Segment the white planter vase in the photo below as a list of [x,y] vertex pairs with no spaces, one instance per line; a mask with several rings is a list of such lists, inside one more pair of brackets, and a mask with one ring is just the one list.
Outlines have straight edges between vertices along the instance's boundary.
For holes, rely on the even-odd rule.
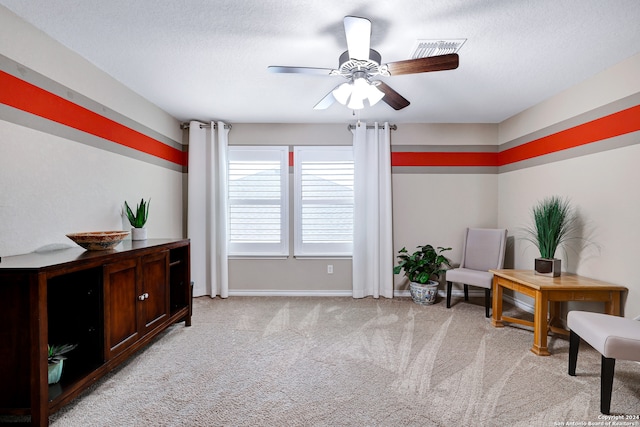
[[430,280],[428,283],[424,284],[413,282],[410,283],[410,293],[414,302],[421,305],[431,305],[435,303],[437,298],[439,282]]
[[143,227],[144,228],[132,228],[131,231],[131,237],[133,241],[137,241],[146,240],[147,238],[147,229]]

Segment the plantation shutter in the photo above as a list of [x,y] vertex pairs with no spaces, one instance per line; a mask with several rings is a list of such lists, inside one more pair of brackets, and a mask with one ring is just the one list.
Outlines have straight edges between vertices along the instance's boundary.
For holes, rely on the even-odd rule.
[[295,200],[295,234],[294,255],[299,256],[351,256],[353,244],[354,168],[352,147],[294,147]]
[[265,255],[288,256],[288,146],[268,147],[230,146],[228,167],[229,185],[229,222],[228,226],[229,254],[239,256]]

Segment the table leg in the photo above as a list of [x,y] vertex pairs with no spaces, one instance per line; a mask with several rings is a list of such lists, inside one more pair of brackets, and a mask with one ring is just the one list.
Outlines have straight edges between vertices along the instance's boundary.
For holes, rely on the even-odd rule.
[[494,277],[493,282],[493,288],[492,311],[492,322],[491,322],[494,327],[503,327],[504,325],[502,321],[502,310],[503,290],[502,286],[498,282],[496,277]]
[[620,316],[621,302],[621,293],[616,291],[609,291],[610,300],[605,302],[605,313],[616,316]]
[[554,326],[561,326],[560,314],[561,314],[561,301],[551,301],[549,305],[549,329]]
[[548,296],[546,292],[540,291],[535,291],[534,326],[534,343],[531,351],[536,354],[542,356],[546,356],[550,355],[547,346],[548,320]]

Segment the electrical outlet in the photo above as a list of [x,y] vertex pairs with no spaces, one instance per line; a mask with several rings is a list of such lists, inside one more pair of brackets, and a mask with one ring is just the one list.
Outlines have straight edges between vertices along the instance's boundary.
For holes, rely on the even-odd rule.
[[333,265],[329,264],[327,266],[327,273],[329,274],[333,274]]

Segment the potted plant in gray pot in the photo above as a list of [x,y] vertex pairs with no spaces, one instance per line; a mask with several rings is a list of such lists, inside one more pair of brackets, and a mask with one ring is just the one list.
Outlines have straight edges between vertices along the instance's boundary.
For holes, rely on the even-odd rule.
[[403,270],[410,283],[410,292],[414,302],[423,305],[429,305],[435,303],[437,295],[440,275],[445,272],[450,265],[450,261],[441,253],[452,249],[440,247],[436,249],[431,245],[416,246],[418,250],[411,254],[403,247],[398,253],[398,264],[394,268],[394,274],[400,274]]
[[525,229],[525,239],[533,243],[539,249],[540,257],[534,260],[534,273],[550,277],[561,276],[561,259],[554,258],[557,248],[564,245],[568,240],[575,238],[574,234],[576,227],[576,216],[569,200],[556,196],[551,196],[540,201],[532,207],[531,211],[533,223]]
[[142,198],[141,201],[136,207],[135,214],[125,200],[125,211],[131,226],[133,227],[131,232],[132,240],[147,240],[147,229],[144,227],[148,219],[150,199],[147,203]]
[[48,384],[53,384],[58,383],[62,375],[63,363],[66,358],[65,354],[73,350],[77,347],[77,344],[65,344],[61,345],[48,345]]

